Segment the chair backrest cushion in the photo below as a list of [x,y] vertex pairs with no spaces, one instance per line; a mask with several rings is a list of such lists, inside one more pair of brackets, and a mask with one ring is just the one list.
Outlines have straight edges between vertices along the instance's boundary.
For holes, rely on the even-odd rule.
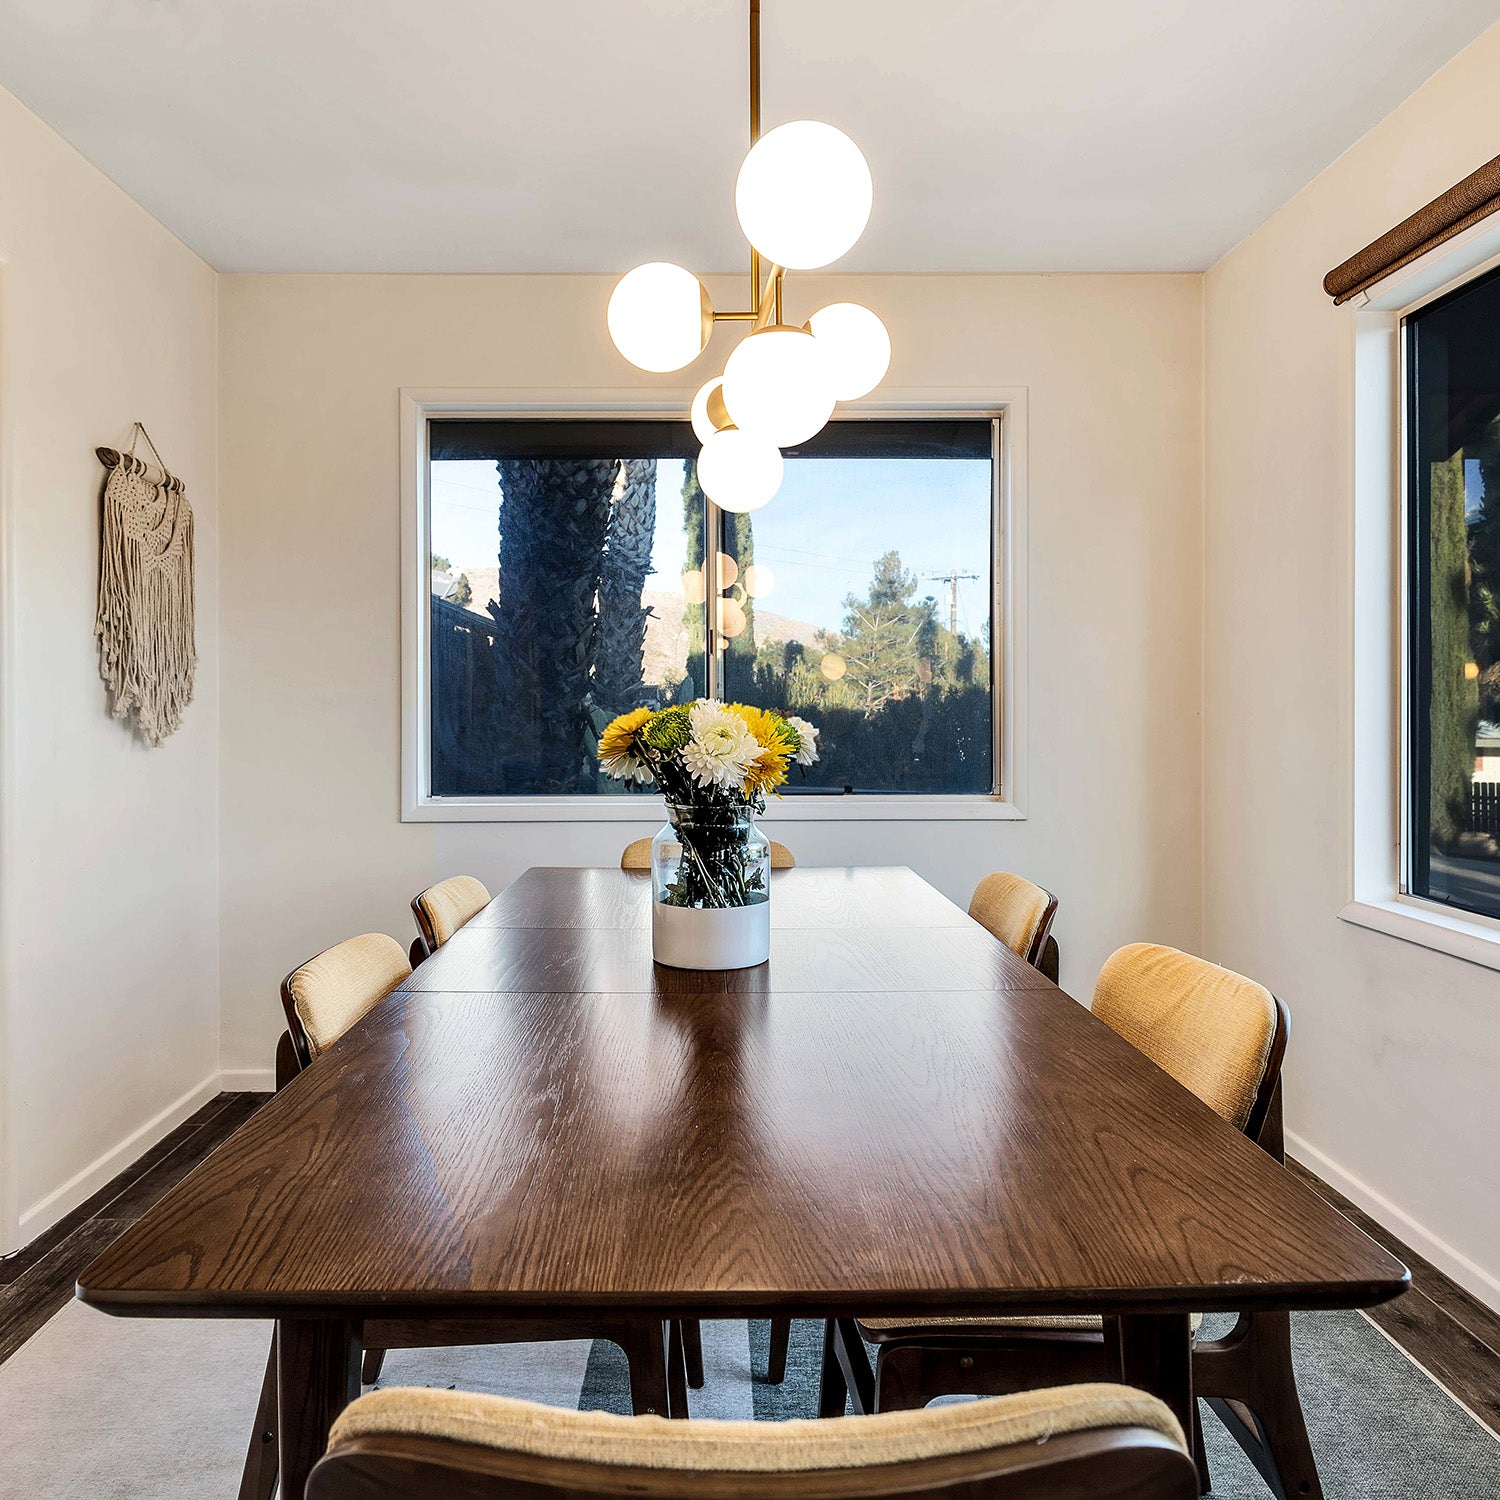
[[417,899],[429,922],[435,942],[440,945],[491,901],[490,893],[482,882],[473,876],[459,875],[445,880],[427,889]]
[[1080,1385],[877,1415],[764,1422],[696,1419],[690,1423],[653,1416],[626,1417],[604,1412],[571,1410],[508,1398],[438,1389],[389,1388],[363,1396],[344,1409],[332,1428],[330,1445],[379,1433],[448,1439],[556,1459],[631,1468],[750,1473],[772,1473],[885,1465],[1036,1442],[1065,1433],[1112,1427],[1145,1427],[1182,1445],[1183,1437],[1176,1419],[1160,1401],[1136,1389],[1107,1384]]
[[1169,947],[1142,943],[1122,947],[1108,959],[1096,984],[1092,1012],[1237,1128],[1243,1129],[1255,1103],[1271,1053],[1277,1025],[1277,1004],[1267,988],[1237,973]]
[[385,934],[370,933],[341,942],[313,958],[288,977],[286,983],[297,1017],[305,1032],[314,1057],[330,1045],[412,972],[407,955],[399,943]]
[[1045,889],[1022,877],[1006,872],[995,872],[983,878],[976,888],[969,909],[969,915],[984,926],[999,940],[1023,958],[1028,958],[1039,928],[1052,898]]

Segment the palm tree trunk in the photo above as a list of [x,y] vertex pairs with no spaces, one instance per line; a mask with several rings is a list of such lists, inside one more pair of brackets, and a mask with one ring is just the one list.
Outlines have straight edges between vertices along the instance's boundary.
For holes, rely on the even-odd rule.
[[649,611],[642,606],[642,593],[651,565],[655,528],[657,462],[653,459],[626,459],[615,489],[599,589],[598,632],[594,668],[594,703],[609,717],[639,706],[644,696],[644,645]]
[[594,769],[588,762],[589,698],[596,640],[596,606],[612,498],[620,460],[500,459],[498,463],[503,498],[499,516],[500,607],[496,612],[508,674],[504,695],[506,710],[496,731],[503,737],[504,792],[580,792],[594,785]]

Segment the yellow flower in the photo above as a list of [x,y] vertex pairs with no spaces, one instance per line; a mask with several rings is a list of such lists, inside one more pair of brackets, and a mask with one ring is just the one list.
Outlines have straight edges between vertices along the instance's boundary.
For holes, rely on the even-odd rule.
[[617,717],[600,734],[598,744],[598,756],[602,769],[614,778],[628,780],[649,781],[650,774],[638,752],[637,736],[652,716],[652,710],[642,707]]
[[759,755],[748,770],[743,793],[748,797],[774,791],[786,782],[788,764],[795,751],[795,736],[780,716],[750,705],[730,704],[725,707],[744,722],[760,747]]

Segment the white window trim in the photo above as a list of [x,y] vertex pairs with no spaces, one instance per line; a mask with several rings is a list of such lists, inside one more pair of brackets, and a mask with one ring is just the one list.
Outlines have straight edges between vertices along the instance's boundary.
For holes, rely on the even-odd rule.
[[1407,511],[1401,321],[1407,314],[1500,264],[1499,214],[1476,225],[1391,275],[1351,304],[1350,332],[1348,481],[1348,674],[1345,707],[1349,826],[1346,904],[1339,913],[1342,920],[1494,969],[1500,969],[1500,922],[1417,897],[1407,890],[1407,640],[1405,554]]
[[[427,791],[430,595],[427,490],[427,425],[429,418],[481,414],[574,417],[685,413],[694,392],[686,388],[643,393],[637,389],[546,390],[402,389],[400,395],[402,626],[402,821],[407,822],[641,822],[659,817],[659,801],[633,797],[496,797],[434,798]],[[997,668],[1000,721],[998,795],[944,796],[849,796],[771,799],[766,822],[1021,820],[1026,816],[1027,392],[1022,387],[883,389],[879,399],[858,402],[859,414],[885,417],[1000,416],[1001,441],[997,477],[994,619],[1002,632]]]

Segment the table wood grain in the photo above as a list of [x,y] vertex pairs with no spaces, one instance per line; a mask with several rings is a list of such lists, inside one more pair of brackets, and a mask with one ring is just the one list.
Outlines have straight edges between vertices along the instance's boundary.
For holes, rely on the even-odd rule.
[[[839,869],[776,876],[770,963],[724,975],[662,969],[650,963],[648,887],[637,876],[602,870],[535,870],[525,874],[108,1249],[80,1277],[79,1297],[113,1313],[337,1319],[622,1310],[725,1317],[775,1309],[834,1315],[1096,1311],[1168,1316],[1196,1310],[1362,1306],[1399,1294],[1406,1268],[1133,1048],[908,871]],[[801,927],[794,902],[820,919]]]

